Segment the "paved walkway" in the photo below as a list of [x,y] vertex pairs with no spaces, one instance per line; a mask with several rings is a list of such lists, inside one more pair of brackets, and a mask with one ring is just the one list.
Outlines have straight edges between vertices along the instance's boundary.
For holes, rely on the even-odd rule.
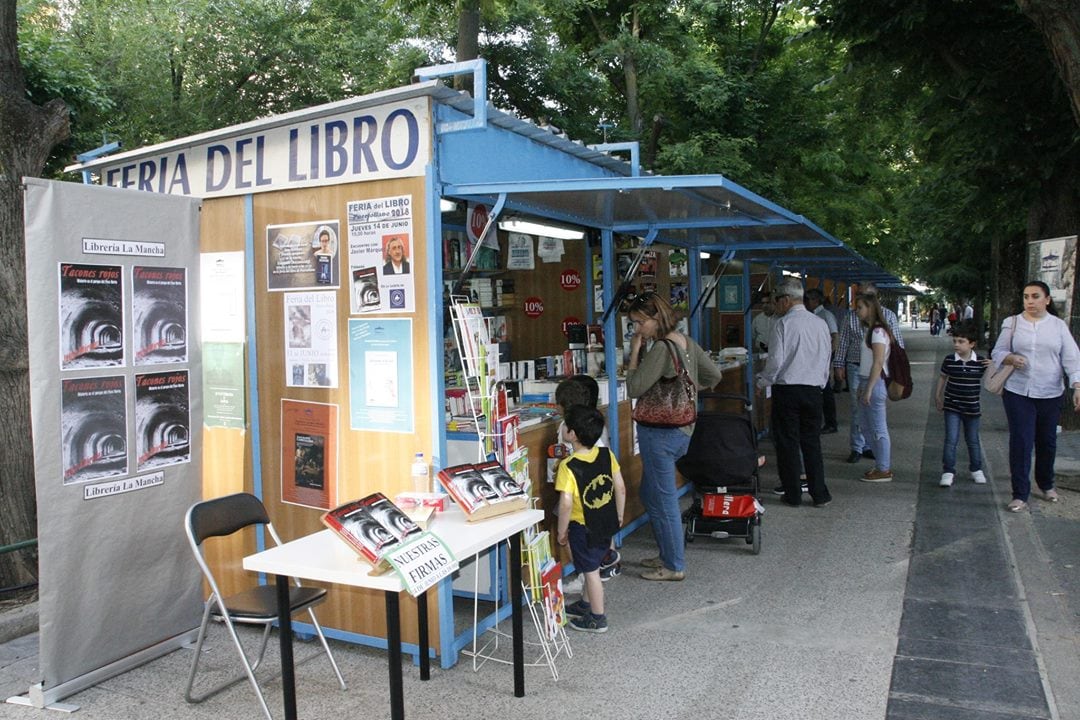
[[[448,720],[510,717],[795,720],[872,720],[877,719],[992,720],[1080,718],[1080,554],[1080,493],[1066,491],[1057,506],[1034,501],[1031,513],[1008,514],[1007,437],[999,400],[986,397],[982,436],[991,484],[976,487],[963,476],[951,490],[939,489],[941,421],[930,400],[939,360],[951,346],[948,338],[932,338],[922,329],[907,333],[917,386],[913,398],[889,405],[897,479],[891,483],[866,485],[857,479],[870,464],[846,465],[846,431],[825,437],[826,472],[835,502],[825,508],[789,508],[767,493],[763,554],[754,557],[744,543],[698,539],[688,547],[688,580],[662,585],[636,579],[635,563],[655,552],[647,530],[638,531],[623,547],[625,574],[606,584],[611,629],[606,635],[571,634],[573,658],[560,658],[558,683],[540,667],[527,670],[527,697],[514,699],[508,667],[489,664],[474,673],[468,660],[449,670],[434,669],[431,682],[421,683],[413,666],[405,667],[406,717]],[[182,650],[66,699],[80,706],[79,717],[94,719],[257,718],[250,690],[242,684],[200,706],[188,706],[181,698],[191,651]],[[297,669],[300,717],[388,716],[385,655],[378,650],[334,644],[350,689],[342,694],[319,659]],[[0,695],[24,692],[36,676],[36,635],[0,643]],[[1062,465],[1080,461],[1080,436],[1062,436]],[[0,718],[43,717],[42,711],[0,704]],[[211,665],[230,668],[229,649],[217,641],[211,650]],[[271,709],[281,718],[278,683],[268,682]],[[762,478],[765,489],[777,484],[773,457]],[[840,394],[837,402],[845,425],[848,395]]]

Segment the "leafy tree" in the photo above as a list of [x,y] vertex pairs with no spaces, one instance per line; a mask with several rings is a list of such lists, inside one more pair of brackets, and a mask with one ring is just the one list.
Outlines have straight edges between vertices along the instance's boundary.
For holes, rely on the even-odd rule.
[[407,17],[386,13],[380,4],[333,0],[287,1],[275,0],[159,0],[134,3],[127,0],[80,0],[79,10],[59,32],[96,70],[97,83],[116,108],[111,114],[75,118],[76,132],[105,132],[128,147],[137,147],[408,83],[414,67],[429,62],[425,49],[405,41],[412,27]]
[[[63,101],[54,95],[41,105],[31,99],[18,49],[17,13],[15,3],[0,3],[0,282],[5,300],[0,316],[0,411],[5,419],[0,430],[0,472],[5,480],[0,485],[0,543],[7,545],[36,537],[36,511],[31,435],[25,272],[25,244],[21,177],[40,175],[52,148],[67,137],[69,132],[68,110]],[[36,556],[26,553],[0,554],[0,581],[5,587],[26,583],[36,577]],[[23,17],[26,22],[47,24],[52,22],[47,4],[32,7]],[[63,72],[50,77],[62,86]],[[43,88],[35,96],[40,100],[50,92]]]
[[[897,225],[918,241],[925,267],[938,269],[933,276],[955,294],[972,294],[973,286],[998,298],[995,317],[1014,310],[1026,269],[1026,241],[1075,232],[1079,183],[1076,123],[1071,121],[1069,105],[1039,34],[1011,2],[970,3],[957,1],[929,3],[901,0],[869,4],[845,0],[827,2],[824,20],[834,36],[850,44],[850,55],[855,66],[876,67],[901,79],[891,86],[897,98],[911,107],[910,144],[920,166],[915,189],[898,208]],[[994,271],[992,285],[955,270],[957,258],[966,257],[969,263],[982,270],[988,258]]]

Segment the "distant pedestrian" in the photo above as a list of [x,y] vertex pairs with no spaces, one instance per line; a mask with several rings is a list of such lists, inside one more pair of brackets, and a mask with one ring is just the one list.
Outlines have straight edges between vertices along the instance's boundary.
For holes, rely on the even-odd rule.
[[772,299],[770,293],[766,292],[759,296],[757,305],[761,310],[754,315],[751,325],[752,339],[751,352],[755,354],[768,352],[768,342],[772,328],[776,320],[773,309]]
[[1019,512],[1026,508],[1032,490],[1030,480],[1031,458],[1034,447],[1036,494],[1046,501],[1057,502],[1059,498],[1054,486],[1054,465],[1056,454],[1057,428],[1064,391],[1062,375],[1067,374],[1072,388],[1074,410],[1080,410],[1080,350],[1066,323],[1057,317],[1048,285],[1039,281],[1030,281],[1023,288],[1023,312],[1004,321],[991,357],[996,366],[1011,365],[1014,369],[1004,385],[1003,402],[1009,429],[1009,457],[1013,497],[1008,506],[1008,511]]
[[861,479],[866,482],[890,482],[893,478],[891,467],[891,441],[887,425],[886,401],[887,361],[893,337],[876,294],[861,293],[856,300],[856,307],[859,318],[866,332],[861,348],[858,390],[861,429],[873,448],[876,466],[865,473]]
[[932,307],[930,313],[930,331],[932,336],[936,336],[940,334],[942,323],[942,317],[941,310],[936,303]]
[[[832,358],[835,354],[838,346],[838,325],[834,316],[825,305],[825,296],[820,288],[812,288],[805,291],[804,296],[806,307],[816,316],[825,321],[829,329],[832,352],[830,359],[830,367]],[[826,383],[822,393],[824,423],[821,429],[821,434],[832,434],[838,431],[836,404],[832,381]]]
[[942,360],[935,396],[937,410],[944,413],[945,434],[940,487],[950,487],[953,483],[956,471],[956,454],[960,431],[962,425],[969,456],[969,469],[975,484],[986,484],[986,478],[982,468],[982,453],[979,433],[981,412],[980,399],[982,378],[990,359],[978,357],[975,350],[979,336],[973,321],[958,323],[953,334],[953,352]]

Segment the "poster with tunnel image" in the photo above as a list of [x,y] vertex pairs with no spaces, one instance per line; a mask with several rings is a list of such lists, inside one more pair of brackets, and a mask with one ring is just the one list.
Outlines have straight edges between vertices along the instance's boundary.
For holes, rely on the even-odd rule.
[[118,265],[94,265],[61,262],[58,267],[59,283],[59,322],[60,370],[79,370],[125,366],[123,268]]
[[61,389],[61,436],[63,479],[65,485],[128,475],[127,410],[125,376],[99,376],[63,379]]
[[132,301],[134,365],[139,366],[172,363],[186,363],[188,359],[188,322],[187,273],[185,268],[176,268],[149,266],[133,266],[132,271]]
[[135,375],[135,434],[137,465],[136,471],[141,472],[166,466],[190,462],[191,456],[191,434],[189,384],[189,373],[185,370],[179,370]]

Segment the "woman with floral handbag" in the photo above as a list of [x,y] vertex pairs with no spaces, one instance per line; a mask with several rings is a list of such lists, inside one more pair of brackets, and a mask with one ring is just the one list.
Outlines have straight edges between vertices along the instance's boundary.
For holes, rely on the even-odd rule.
[[[628,315],[635,329],[630,345],[630,354],[627,371],[627,391],[630,398],[637,400],[634,412],[642,463],[640,497],[647,510],[660,555],[643,561],[646,571],[640,575],[646,580],[679,581],[685,578],[684,537],[681,514],[675,483],[675,461],[686,453],[696,418],[696,389],[713,387],[722,379],[721,371],[698,344],[676,329],[677,318],[669,303],[653,291],[637,295],[629,304]],[[645,353],[647,341],[653,342]]]

